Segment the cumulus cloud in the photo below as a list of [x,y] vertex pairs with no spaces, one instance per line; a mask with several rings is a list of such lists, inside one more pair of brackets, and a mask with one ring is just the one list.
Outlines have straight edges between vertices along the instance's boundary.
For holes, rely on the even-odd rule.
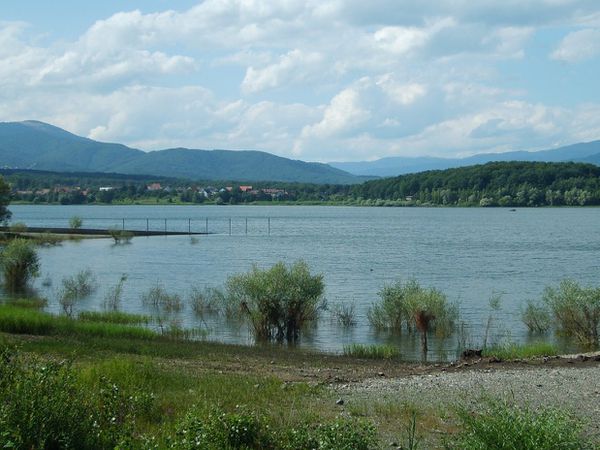
[[553,59],[564,61],[570,63],[574,63],[594,58],[600,54],[600,27],[593,29],[585,29],[570,33],[563,39],[551,55]]
[[207,148],[264,149],[280,155],[315,160],[366,159],[397,154],[434,154],[442,156],[537,147],[600,138],[599,99],[592,94],[584,106],[574,101],[566,107],[550,95],[533,100],[528,88],[529,52],[538,51],[540,30],[552,30],[566,37],[557,43],[551,58],[569,63],[592,59],[600,53],[600,12],[596,0],[508,0],[502,1],[410,0],[288,0],[280,2],[261,0],[205,0],[186,10],[145,13],[139,10],[119,12],[99,19],[77,38],[51,40],[34,27],[20,22],[0,22],[0,120],[42,119],[94,139],[122,142],[145,150],[179,146]]

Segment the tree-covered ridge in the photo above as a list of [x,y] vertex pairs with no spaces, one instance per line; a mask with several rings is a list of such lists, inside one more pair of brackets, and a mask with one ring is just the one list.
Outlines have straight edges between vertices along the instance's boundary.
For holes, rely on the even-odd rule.
[[556,206],[560,205],[577,206],[600,204],[600,167],[589,164],[574,163],[514,162],[494,162],[486,164],[452,169],[430,171],[371,181],[352,187],[350,193],[358,203],[368,203],[374,201],[393,201],[405,204],[421,204],[475,206]]

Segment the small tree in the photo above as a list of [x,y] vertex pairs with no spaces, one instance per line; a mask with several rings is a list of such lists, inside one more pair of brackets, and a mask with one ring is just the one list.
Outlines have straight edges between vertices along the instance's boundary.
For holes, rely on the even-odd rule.
[[323,275],[311,275],[307,264],[301,260],[288,267],[282,262],[277,263],[271,269],[262,270],[255,267],[248,273],[229,277],[227,284],[228,295],[240,306],[241,310],[248,318],[255,336],[259,340],[271,340],[293,342],[297,340],[303,327],[308,323],[317,319],[318,313],[322,306],[322,295],[324,290]]
[[80,217],[76,216],[72,216],[69,221],[69,225],[71,229],[78,229],[82,227],[83,221]]
[[38,256],[32,243],[24,239],[18,238],[11,241],[0,254],[0,260],[3,273],[5,286],[8,290],[13,291],[23,290],[31,278],[38,276],[40,264]]
[[371,307],[368,313],[368,317],[372,326],[381,329],[386,329],[396,332],[401,332],[405,330],[412,334],[416,329],[421,334],[422,354],[426,355],[428,346],[427,335],[430,331],[434,331],[438,336],[445,337],[451,334],[454,329],[455,322],[458,317],[458,309],[456,305],[449,302],[446,296],[439,290],[432,288],[424,288],[414,279],[403,283],[399,281],[393,284],[385,286],[380,292],[381,301]]
[[547,287],[544,292],[543,300],[550,309],[559,326],[559,332],[564,335],[575,337],[580,343],[593,347],[597,347],[599,343],[600,311],[600,288],[582,287],[576,282],[572,280],[563,280],[557,288]]

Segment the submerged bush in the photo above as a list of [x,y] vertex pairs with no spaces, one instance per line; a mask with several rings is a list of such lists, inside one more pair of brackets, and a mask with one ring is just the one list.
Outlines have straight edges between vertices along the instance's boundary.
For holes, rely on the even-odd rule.
[[529,300],[526,305],[525,309],[521,313],[521,317],[523,322],[527,327],[530,333],[542,334],[548,332],[552,324],[551,320],[551,315],[548,309],[545,305]]
[[502,401],[489,400],[482,405],[478,404],[476,412],[461,408],[457,413],[461,422],[461,429],[458,438],[450,448],[470,450],[487,449],[552,450],[558,449],[565,450],[591,448],[581,436],[582,424],[566,413],[556,409],[543,409],[518,406]]
[[193,285],[189,294],[189,302],[193,311],[197,316],[201,317],[205,314],[216,314],[226,307],[226,302],[225,293],[219,289],[211,287],[206,287],[203,289]]
[[227,284],[227,292],[229,297],[240,306],[240,310],[246,315],[256,338],[260,340],[271,340],[292,342],[297,340],[303,327],[318,318],[318,313],[322,306],[322,296],[324,288],[323,275],[311,275],[308,266],[305,262],[299,261],[288,267],[282,262],[277,263],[271,269],[262,270],[255,267],[248,273],[229,277]]
[[422,354],[426,359],[428,348],[427,335],[431,330],[441,337],[447,337],[453,332],[458,315],[458,308],[456,304],[452,304],[442,292],[434,288],[422,288],[416,280],[410,280],[405,283],[399,281],[394,284],[385,286],[379,293],[381,299],[379,303],[372,306],[368,313],[368,317],[372,326],[381,329],[386,329],[398,332],[406,330],[410,333],[419,330],[421,337]]
[[25,239],[18,238],[9,242],[0,254],[0,262],[3,274],[5,287],[11,291],[18,291],[23,290],[31,279],[38,276],[40,264],[38,256],[33,244]]
[[72,229],[77,230],[75,229],[80,229],[83,224],[83,220],[78,216],[74,216],[69,219],[69,227]]
[[119,310],[122,298],[124,284],[127,279],[127,275],[123,274],[115,285],[109,288],[105,295],[103,303],[104,307],[107,311],[117,311]]
[[356,325],[355,310],[355,303],[334,303],[330,309],[332,318],[340,325],[347,328]]
[[80,301],[88,297],[97,289],[97,285],[95,277],[92,271],[88,269],[85,269],[70,277],[63,278],[61,282],[62,285],[58,293],[58,300],[65,314],[70,317],[73,315],[75,305]]
[[600,306],[600,288],[582,287],[576,282],[572,280],[563,280],[557,288],[547,287],[544,292],[543,300],[550,309],[557,323],[559,333],[573,337],[583,344],[596,348],[599,344]]
[[154,287],[150,288],[147,292],[142,295],[142,302],[147,305],[153,306],[154,308],[168,312],[179,311],[183,308],[183,303],[181,297],[177,294],[170,294],[160,284],[156,284]]

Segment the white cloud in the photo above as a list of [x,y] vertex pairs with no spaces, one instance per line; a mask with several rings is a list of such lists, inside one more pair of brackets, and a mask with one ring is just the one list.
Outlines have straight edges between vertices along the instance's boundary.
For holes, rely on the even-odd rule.
[[254,93],[269,89],[300,82],[305,81],[317,72],[316,67],[321,68],[324,58],[319,52],[305,52],[301,50],[295,49],[281,56],[278,62],[266,66],[262,68],[248,67],[242,85],[243,91],[247,93]]
[[600,27],[593,29],[585,29],[570,33],[561,41],[559,45],[551,55],[553,59],[574,63],[594,58],[600,54]]

